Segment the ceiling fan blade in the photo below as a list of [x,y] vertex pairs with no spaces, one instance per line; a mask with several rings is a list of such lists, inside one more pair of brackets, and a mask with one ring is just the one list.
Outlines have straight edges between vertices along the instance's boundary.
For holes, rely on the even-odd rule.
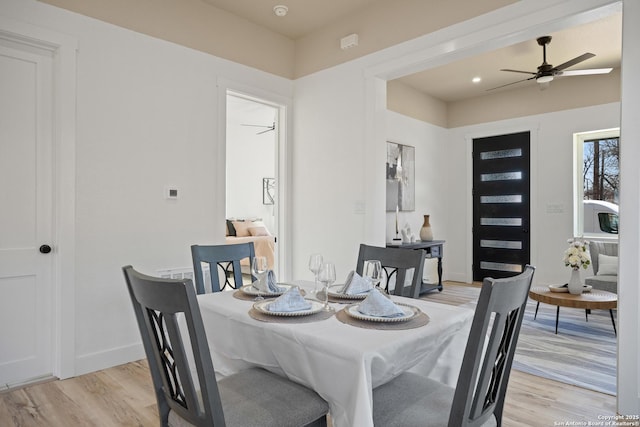
[[535,79],[535,77],[536,76],[514,82],[513,82],[502,85],[488,89],[485,91],[489,91],[501,88],[519,83],[526,81]]
[[499,71],[503,71],[512,72],[521,73],[534,75],[538,74],[535,72],[523,71],[519,70],[507,69],[502,69]]
[[582,62],[595,56],[595,54],[590,53],[586,53],[582,55],[581,55],[566,62],[555,67],[554,68],[555,71],[560,71]]
[[268,128],[270,129],[274,126],[268,125],[270,126],[265,125],[247,124],[241,124],[241,126],[256,127]]
[[612,68],[602,68],[598,69],[592,69],[578,70],[574,70],[562,71],[557,74],[559,76],[568,76],[587,75],[606,74],[612,71]]

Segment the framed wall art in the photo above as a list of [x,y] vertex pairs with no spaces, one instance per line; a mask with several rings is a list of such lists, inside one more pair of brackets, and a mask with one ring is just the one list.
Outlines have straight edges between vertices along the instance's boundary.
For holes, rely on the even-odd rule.
[[400,144],[392,142],[387,142],[386,179],[386,211],[415,211],[415,147]]

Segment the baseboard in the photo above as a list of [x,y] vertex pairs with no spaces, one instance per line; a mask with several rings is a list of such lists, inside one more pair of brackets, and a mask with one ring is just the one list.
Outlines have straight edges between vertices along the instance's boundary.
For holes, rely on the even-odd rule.
[[81,375],[123,364],[142,359],[146,357],[142,343],[138,343],[89,354],[81,355],[76,358],[75,375]]

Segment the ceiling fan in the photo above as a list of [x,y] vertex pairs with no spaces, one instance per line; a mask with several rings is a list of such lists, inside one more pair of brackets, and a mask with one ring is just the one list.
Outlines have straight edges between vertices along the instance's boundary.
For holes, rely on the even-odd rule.
[[264,130],[262,130],[256,133],[256,135],[264,134],[265,133],[276,130],[275,129],[276,124],[275,121],[271,125],[267,125],[247,124],[241,124],[241,126],[246,126],[264,128]]
[[585,53],[566,62],[554,67],[553,65],[547,63],[546,56],[546,48],[552,38],[550,35],[537,38],[537,42],[543,49],[543,61],[541,65],[537,67],[537,72],[508,69],[501,69],[500,71],[514,72],[528,74],[532,75],[532,77],[492,88],[487,90],[492,90],[526,81],[535,79],[538,84],[547,84],[552,81],[555,77],[564,76],[589,75],[598,74],[605,74],[610,72],[612,68],[591,69],[579,70],[573,70],[563,71],[566,69],[582,62],[595,56],[593,53]]

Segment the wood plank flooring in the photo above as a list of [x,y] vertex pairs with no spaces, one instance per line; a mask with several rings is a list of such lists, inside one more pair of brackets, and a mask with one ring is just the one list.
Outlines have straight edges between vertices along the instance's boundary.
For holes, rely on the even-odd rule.
[[[16,390],[0,392],[0,427],[81,427],[158,426],[159,422],[156,410],[156,402],[146,361],[138,361],[61,381],[54,381],[27,386]],[[561,422],[581,422],[598,421],[598,415],[615,415],[615,397],[541,378],[513,370],[510,379],[502,426],[511,427],[554,426]],[[464,285],[448,282],[442,292],[435,292],[425,295],[425,299],[456,305],[462,305],[478,297],[478,285]]]

